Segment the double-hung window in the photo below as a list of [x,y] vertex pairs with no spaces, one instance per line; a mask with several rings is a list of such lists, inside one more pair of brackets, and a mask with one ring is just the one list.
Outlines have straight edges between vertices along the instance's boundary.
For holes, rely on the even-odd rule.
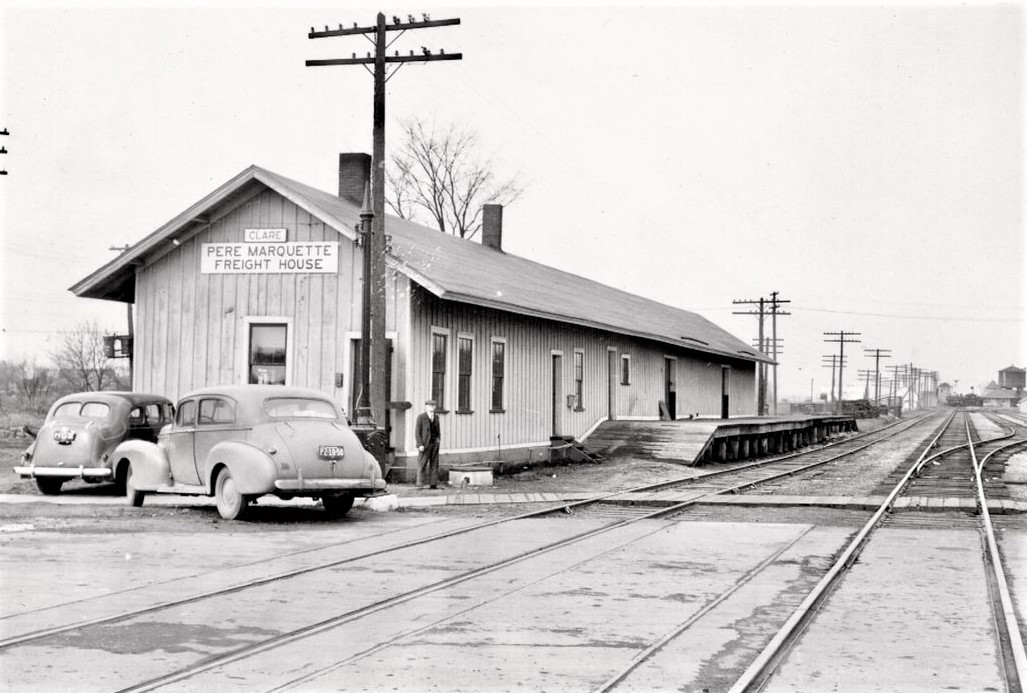
[[457,413],[471,413],[471,402],[473,355],[473,339],[459,335],[458,340],[458,394]]
[[438,410],[445,411],[445,390],[446,368],[447,334],[433,333],[432,338],[433,347],[432,352],[432,366],[431,399],[436,402]]
[[573,356],[574,378],[575,410],[583,411],[583,378],[584,370],[583,366],[584,354],[582,350],[576,350]]
[[503,413],[505,409],[504,405],[506,341],[493,340],[491,346],[491,405],[490,410],[494,413]]

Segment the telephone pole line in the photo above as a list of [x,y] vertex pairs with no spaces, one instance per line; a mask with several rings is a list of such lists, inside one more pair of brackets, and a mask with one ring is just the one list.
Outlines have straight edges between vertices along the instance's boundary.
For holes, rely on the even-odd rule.
[[[8,153],[5,144],[0,147],[0,155],[4,155]],[[5,126],[1,132],[0,130],[0,136],[9,136],[9,132]],[[8,171],[4,168],[0,168],[0,175],[8,175]]]
[[[740,311],[732,311],[738,315],[754,315],[758,317],[758,348],[760,352],[770,356],[773,361],[774,414],[777,415],[777,368],[778,344],[776,321],[777,315],[791,315],[789,313],[779,310],[779,306],[791,302],[777,298],[779,292],[773,291],[770,299],[763,297],[756,299],[743,299],[731,301],[735,305],[750,305],[755,306],[756,310]],[[761,362],[758,366],[758,412],[761,417],[768,413],[767,400],[767,375],[766,364]],[[772,333],[769,338],[765,336],[765,319],[768,313],[771,317],[771,329]]]
[[875,405],[879,402],[880,396],[880,387],[879,383],[880,377],[880,358],[891,358],[890,354],[891,350],[876,348],[874,349],[864,348],[864,354],[868,356],[873,353],[875,360],[875,381],[877,384],[875,387]]
[[888,367],[892,372],[889,393],[889,407],[894,406],[900,384],[900,379],[905,365],[897,364]]
[[857,369],[858,377],[865,383],[864,394],[864,399],[869,400],[871,399],[870,392],[870,383],[875,380],[875,371],[871,369]]
[[[758,305],[758,311],[733,311],[733,314],[744,315],[758,315],[758,331],[759,351],[764,354],[764,335],[765,299],[761,297],[757,299],[732,300],[733,305]],[[766,365],[761,361],[758,365],[758,403],[758,416],[764,416],[766,412]]]
[[822,367],[831,367],[832,371],[831,380],[831,386],[829,398],[830,403],[834,403],[836,399],[836,370],[839,364],[839,358],[837,354],[822,355]]
[[[378,12],[374,26],[359,26],[355,24],[350,28],[329,29],[327,25],[322,32],[312,27],[307,37],[311,39],[362,35],[374,45],[374,53],[359,58],[355,52],[348,58],[305,60],[306,67],[362,65],[373,77],[373,140],[371,194],[371,238],[364,238],[363,253],[370,254],[371,262],[365,261],[365,283],[369,281],[372,287],[370,305],[365,305],[362,329],[360,398],[356,412],[357,423],[366,426],[385,426],[388,386],[386,379],[388,348],[385,336],[385,257],[386,240],[384,231],[385,211],[385,112],[386,102],[385,85],[406,63],[422,63],[463,59],[461,53],[445,53],[444,49],[434,53],[422,45],[420,53],[402,57],[397,50],[392,57],[385,54],[395,40],[408,31],[458,25],[460,18],[433,20],[425,13],[420,21],[407,14],[407,22],[394,15],[389,25],[383,13]],[[378,449],[372,450],[384,468],[387,442]],[[399,32],[391,42],[387,41],[387,32]],[[394,64],[390,73],[386,67]]]
[[773,389],[774,397],[773,414],[777,416],[778,392],[777,369],[778,354],[777,323],[777,317],[790,315],[790,313],[779,310],[779,305],[790,303],[790,300],[783,300],[778,298],[779,291],[771,291],[770,310],[772,321],[772,357],[774,362],[772,367],[773,371]]
[[829,343],[838,343],[840,351],[839,354],[838,379],[838,396],[836,412],[840,412],[842,407],[843,391],[844,348],[846,343],[860,343],[861,340],[850,338],[854,336],[861,336],[861,333],[855,332],[848,332],[843,330],[838,332],[824,332],[823,335],[830,337],[837,337],[837,339],[824,339],[823,341]]

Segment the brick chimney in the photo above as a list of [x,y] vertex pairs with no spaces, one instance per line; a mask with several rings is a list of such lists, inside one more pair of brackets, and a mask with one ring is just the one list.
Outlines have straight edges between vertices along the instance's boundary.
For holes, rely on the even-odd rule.
[[482,237],[481,239],[482,245],[498,251],[502,251],[502,224],[503,206],[500,204],[485,204],[483,207]]
[[339,158],[339,196],[357,205],[361,205],[364,195],[364,189],[370,179],[371,165],[371,156],[364,153],[340,153]]

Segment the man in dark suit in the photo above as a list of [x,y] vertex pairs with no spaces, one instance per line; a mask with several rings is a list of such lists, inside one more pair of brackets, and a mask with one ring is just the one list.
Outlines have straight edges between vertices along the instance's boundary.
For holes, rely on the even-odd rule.
[[415,427],[415,437],[419,455],[416,483],[416,488],[423,488],[427,481],[431,489],[436,489],[438,482],[438,459],[440,443],[440,430],[438,417],[435,411],[437,402],[430,400],[425,403],[425,411],[417,416]]

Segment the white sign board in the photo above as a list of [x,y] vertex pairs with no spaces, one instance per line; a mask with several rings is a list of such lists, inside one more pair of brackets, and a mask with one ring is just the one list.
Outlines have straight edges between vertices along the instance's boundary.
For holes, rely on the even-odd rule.
[[287,229],[283,228],[248,228],[244,230],[244,240],[247,242],[270,242],[281,243],[287,241]]
[[262,242],[258,243],[201,243],[201,274],[303,273],[338,273],[338,242]]

